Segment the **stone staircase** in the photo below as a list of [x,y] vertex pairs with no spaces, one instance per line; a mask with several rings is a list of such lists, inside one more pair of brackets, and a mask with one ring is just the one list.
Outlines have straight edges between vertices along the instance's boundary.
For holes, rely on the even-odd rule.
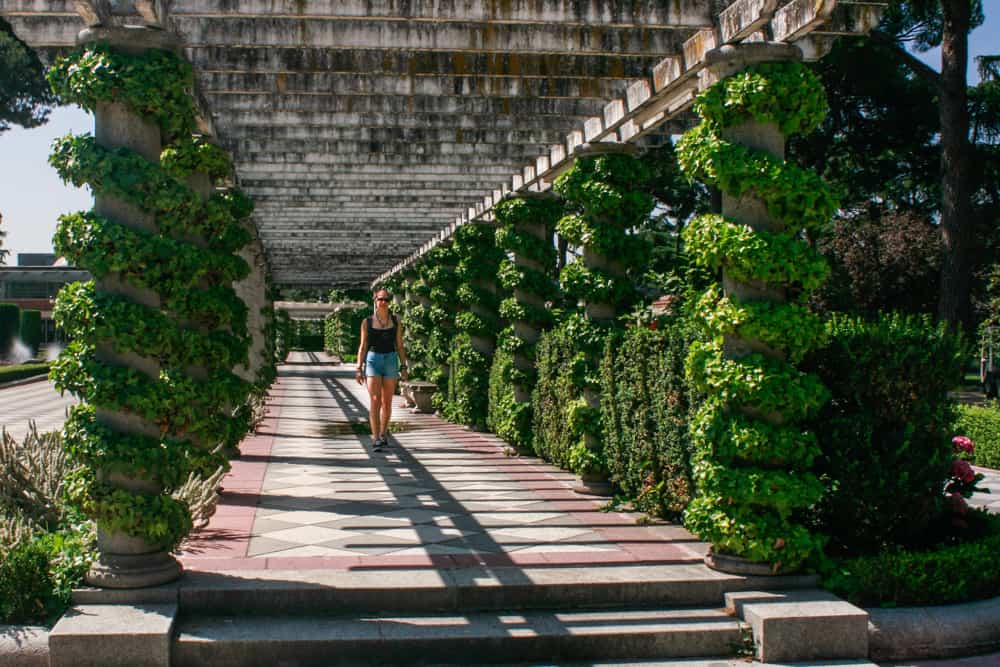
[[[83,590],[77,593],[77,606],[54,628],[50,639],[51,667],[66,665],[257,666],[543,664],[644,660],[657,662],[689,658],[735,659],[750,654],[764,622],[753,627],[733,611],[749,619],[754,605],[792,599],[797,606],[818,596],[812,576],[758,577],[720,574],[699,564],[650,564],[583,567],[482,567],[450,569],[378,569],[187,573],[179,583],[142,591]],[[842,655],[814,656],[825,658],[862,658],[847,639]],[[800,621],[798,626],[781,626],[798,637],[811,628]],[[829,631],[843,632],[826,614],[822,622]],[[774,614],[763,614],[775,634]]]

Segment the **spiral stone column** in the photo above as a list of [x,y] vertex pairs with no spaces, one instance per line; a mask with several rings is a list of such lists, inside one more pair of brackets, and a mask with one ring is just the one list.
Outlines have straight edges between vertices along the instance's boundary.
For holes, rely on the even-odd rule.
[[496,245],[513,258],[501,261],[498,278],[501,285],[513,293],[500,304],[499,314],[510,325],[497,335],[500,349],[491,371],[490,426],[497,434],[523,454],[533,453],[531,393],[537,381],[534,351],[542,332],[551,326],[553,319],[546,302],[554,299],[558,294],[555,275],[556,255],[553,239],[555,223],[563,211],[562,205],[553,194],[526,192],[509,198],[497,204],[495,211],[498,227],[496,231]]
[[[158,585],[176,579],[183,569],[180,564],[166,549],[120,531],[109,531],[97,522],[97,549],[100,556],[86,575],[88,584],[111,588],[134,588]],[[161,131],[159,126],[139,116],[122,102],[99,102],[95,111],[95,137],[97,144],[109,149],[125,148],[134,151],[150,162],[158,163],[161,150]],[[106,40],[114,50],[134,55],[153,49],[173,50],[177,48],[177,39],[162,31],[152,29],[92,28],[83,31],[77,39],[79,45]],[[94,212],[132,229],[155,234],[158,230],[154,216],[119,198],[98,192],[95,196]],[[122,433],[155,438],[160,436],[157,426],[131,413],[95,406],[96,422]],[[97,341],[94,354],[98,362],[113,366],[128,366],[155,380],[161,371],[157,360],[131,352],[116,352],[108,342]],[[155,291],[131,285],[112,273],[95,282],[96,294],[119,295],[151,309],[160,309],[160,298]],[[157,479],[143,479],[99,469],[95,472],[98,481],[132,493],[162,494],[163,484]]]
[[457,306],[454,296],[457,288],[456,259],[452,241],[448,238],[427,252],[424,262],[421,266],[421,276],[430,289],[428,296],[430,300],[429,314],[430,326],[427,349],[428,369],[428,380],[438,386],[433,401],[434,409],[443,411],[447,403],[447,389],[450,372],[449,363],[450,350],[455,336],[455,317]]
[[784,161],[785,137],[815,128],[825,112],[825,98],[818,78],[797,62],[802,54],[788,44],[760,43],[720,49],[707,57],[710,74],[719,81],[695,102],[704,123],[684,136],[677,151],[685,173],[719,186],[723,193],[722,215],[700,216],[685,229],[685,242],[698,263],[722,271],[722,292],[711,288],[699,303],[712,342],[693,344],[688,361],[689,379],[709,396],[693,421],[694,475],[699,491],[684,519],[691,530],[714,545],[705,562],[716,569],[743,574],[769,574],[794,570],[822,550],[824,538],[809,531],[802,513],[819,498],[823,488],[809,467],[818,453],[815,436],[796,424],[820,408],[828,395],[819,380],[798,370],[794,364],[823,339],[822,322],[806,306],[807,297],[825,280],[828,269],[822,257],[800,237],[803,229],[814,233],[829,221],[837,205],[818,176]]
[[[643,269],[648,258],[648,245],[627,232],[641,223],[653,206],[652,198],[638,190],[647,180],[646,170],[636,157],[637,149],[631,144],[597,143],[577,148],[575,165],[556,181],[555,189],[565,200],[570,213],[558,221],[557,230],[561,236],[583,251],[582,258],[561,269],[560,283],[565,294],[577,299],[586,322],[594,332],[608,332],[617,326],[616,319],[637,296],[627,272],[629,268]],[[581,440],[586,450],[575,458],[589,462],[584,470],[579,470],[581,481],[575,491],[596,495],[609,495],[612,490],[606,474],[601,434],[594,429],[600,422],[601,389],[593,382],[586,382],[578,388],[591,414]],[[604,350],[591,343],[584,351],[594,376]],[[601,339],[600,333],[587,338]]]
[[456,333],[451,346],[448,397],[444,412],[446,419],[479,430],[485,430],[487,421],[489,372],[494,353],[499,320],[497,309],[499,301],[495,283],[496,271],[503,254],[495,244],[494,225],[483,222],[475,222],[458,227],[453,234],[453,248],[457,262],[455,271],[458,285],[453,298],[463,306],[454,319]]

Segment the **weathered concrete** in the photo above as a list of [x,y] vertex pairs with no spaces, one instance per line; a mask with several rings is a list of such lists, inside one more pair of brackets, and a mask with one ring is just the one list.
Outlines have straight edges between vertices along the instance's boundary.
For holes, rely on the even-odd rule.
[[1000,597],[982,601],[955,605],[885,609],[869,609],[870,620],[869,627],[870,654],[873,660],[911,660],[972,655],[1000,649]]
[[726,594],[726,607],[743,619],[752,627],[757,659],[767,662],[791,662],[821,660],[864,658],[868,656],[868,613],[830,593],[820,590],[777,592],[735,592]]
[[78,605],[67,612],[53,628],[49,636],[50,667],[169,667],[172,632],[177,611],[177,604],[104,605]]
[[34,626],[1,625],[0,630],[0,667],[49,667],[48,628]]
[[[701,77],[704,55],[717,45],[758,38],[765,27],[786,41],[799,43],[807,56],[820,56],[837,35],[865,33],[880,10],[877,2],[843,3],[807,0],[703,0],[577,2],[573,0],[492,2],[437,0],[379,2],[322,0],[296,2],[201,0],[122,2],[0,0],[0,14],[8,18],[18,34],[48,58],[70,45],[83,25],[150,24],[180,35],[184,53],[195,65],[199,99],[204,101],[205,123],[235,156],[237,182],[273,176],[281,185],[249,184],[246,191],[262,205],[253,217],[278,283],[357,286],[418,250],[466,212],[489,219],[491,206],[506,191],[545,191],[578,145],[590,141],[629,143],[655,142],[682,131],[691,121],[689,110],[696,93],[707,83]],[[393,233],[398,222],[410,220],[415,228],[392,238],[403,258],[377,253],[362,241],[336,242],[342,253],[364,256],[369,269],[365,278],[322,255],[337,250],[332,243],[314,245],[315,253],[284,252],[272,243],[288,229],[305,228]],[[281,189],[300,176],[321,190]],[[369,175],[392,175],[392,184],[364,178]],[[435,180],[435,192],[409,185]],[[397,207],[379,206],[389,196],[399,198]],[[295,201],[317,204],[309,212],[296,207]],[[301,249],[307,237],[286,237]],[[350,195],[338,190],[350,180]]]

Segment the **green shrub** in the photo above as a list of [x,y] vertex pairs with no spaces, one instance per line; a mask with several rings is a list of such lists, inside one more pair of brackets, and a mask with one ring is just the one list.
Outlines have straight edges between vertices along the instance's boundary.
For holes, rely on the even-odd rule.
[[595,473],[602,474],[607,472],[606,456],[602,448],[587,447],[587,437],[601,439],[601,412],[599,407],[590,407],[583,396],[585,390],[600,392],[600,360],[607,336],[614,330],[591,322],[580,314],[572,314],[555,328],[543,334],[536,348],[536,366],[538,378],[532,401],[536,453],[543,458],[560,466],[578,473]]
[[623,334],[609,339],[602,364],[601,380],[603,439],[612,481],[628,496],[634,500],[638,509],[661,516],[676,516],[686,508],[693,492],[690,463],[689,415],[694,397],[684,377],[684,363],[694,332],[683,320],[676,320],[658,329],[630,328]]
[[532,451],[533,436],[531,403],[516,401],[514,388],[516,380],[520,378],[525,382],[524,373],[515,366],[513,355],[502,350],[496,350],[489,375],[487,428],[516,449],[522,451]]
[[813,353],[805,364],[817,373],[833,395],[812,424],[822,451],[817,466],[829,488],[819,506],[819,518],[823,528],[831,537],[834,550],[853,554],[876,553],[895,546],[914,546],[936,538],[929,529],[942,512],[943,488],[952,458],[954,407],[946,393],[961,379],[962,342],[926,318],[891,314],[872,322],[839,316],[828,322],[829,344]]
[[50,368],[50,362],[41,363],[5,366],[0,366],[0,383],[12,381],[44,374],[47,374]]
[[964,405],[960,405],[957,410],[959,415],[954,428],[955,435],[964,435],[972,439],[976,447],[972,462],[977,465],[1000,470],[1000,410],[995,408]]
[[0,558],[0,622],[9,623],[28,623],[42,620],[46,614],[46,601],[51,595],[53,584],[49,571],[50,567],[49,555],[42,544],[37,541],[26,541],[15,545]]
[[823,585],[835,593],[858,605],[904,606],[949,604],[1000,596],[1000,570],[997,566],[997,554],[1000,550],[1000,517],[980,517],[988,525],[985,533],[977,539],[924,551],[897,549],[885,553],[840,561],[824,578]]
[[21,341],[30,349],[33,356],[37,355],[42,336],[41,317],[41,311],[31,309],[27,309],[20,312],[19,334]]
[[360,331],[362,322],[370,312],[369,308],[364,306],[355,308],[345,308],[327,316],[324,325],[324,336],[323,347],[330,352],[340,358],[342,362],[350,364],[355,362],[360,341]]
[[8,354],[19,332],[20,322],[20,309],[16,304],[0,303],[0,359]]

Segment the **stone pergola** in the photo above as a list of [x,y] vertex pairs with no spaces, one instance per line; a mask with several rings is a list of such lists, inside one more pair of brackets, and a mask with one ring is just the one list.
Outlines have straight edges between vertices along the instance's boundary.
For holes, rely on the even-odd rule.
[[546,190],[554,177],[567,167],[577,146],[592,142],[651,142],[686,129],[692,99],[708,82],[704,54],[725,44],[765,40],[797,44],[808,59],[822,55],[837,36],[865,33],[876,24],[883,2],[828,0],[285,0],[0,0],[0,14],[13,25],[16,34],[48,60],[73,46],[79,32],[89,26],[141,24],[176,33],[195,71],[203,130],[234,155],[236,183],[257,203],[254,220],[275,284],[287,286],[359,287],[387,274],[470,220],[488,214],[493,204],[510,191]]

